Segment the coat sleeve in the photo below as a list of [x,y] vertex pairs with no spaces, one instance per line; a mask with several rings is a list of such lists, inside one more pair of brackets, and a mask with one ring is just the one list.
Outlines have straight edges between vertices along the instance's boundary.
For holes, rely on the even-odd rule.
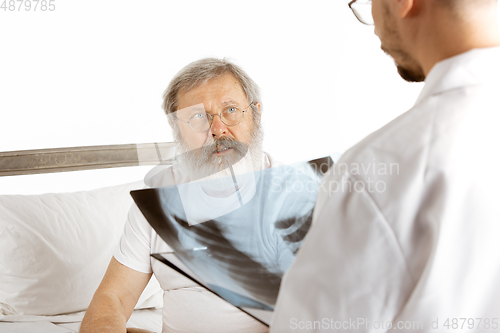
[[368,192],[368,184],[347,173],[340,175],[327,175],[323,180],[313,218],[313,224],[292,266],[283,279],[271,327],[271,332],[289,332],[298,328],[301,332],[316,331],[329,331],[340,328],[344,332],[369,332],[373,322],[392,322],[408,298],[414,286],[406,261],[397,239],[392,229]]

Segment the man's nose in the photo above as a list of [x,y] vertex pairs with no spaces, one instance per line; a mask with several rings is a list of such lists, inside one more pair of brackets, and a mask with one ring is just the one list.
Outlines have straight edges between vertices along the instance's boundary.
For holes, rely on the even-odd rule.
[[227,127],[222,121],[220,115],[213,115],[212,118],[212,123],[210,128],[212,133],[212,136],[216,138],[227,134]]

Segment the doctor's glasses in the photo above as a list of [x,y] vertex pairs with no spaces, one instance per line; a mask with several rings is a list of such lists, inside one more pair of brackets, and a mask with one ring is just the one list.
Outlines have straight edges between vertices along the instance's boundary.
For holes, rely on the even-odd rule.
[[350,9],[351,9],[358,20],[362,23],[368,25],[374,25],[374,22],[371,10],[372,8],[372,0],[353,0],[348,4]]

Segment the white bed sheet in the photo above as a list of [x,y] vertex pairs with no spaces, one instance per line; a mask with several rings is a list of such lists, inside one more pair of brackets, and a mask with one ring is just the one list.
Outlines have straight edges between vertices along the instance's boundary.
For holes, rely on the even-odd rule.
[[[52,316],[40,316],[20,315],[0,316],[0,333],[78,333],[81,322],[85,313],[83,311],[64,315]],[[162,329],[162,309],[156,308],[144,309],[134,310],[127,324],[127,327],[132,327],[146,329],[154,332],[161,333]]]

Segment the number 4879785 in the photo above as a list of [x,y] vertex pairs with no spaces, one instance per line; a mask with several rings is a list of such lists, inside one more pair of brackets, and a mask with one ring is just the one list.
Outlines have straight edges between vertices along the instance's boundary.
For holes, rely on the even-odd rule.
[[56,7],[55,6],[55,0],[3,0],[3,1],[0,7],[0,10],[7,11],[54,11]]

